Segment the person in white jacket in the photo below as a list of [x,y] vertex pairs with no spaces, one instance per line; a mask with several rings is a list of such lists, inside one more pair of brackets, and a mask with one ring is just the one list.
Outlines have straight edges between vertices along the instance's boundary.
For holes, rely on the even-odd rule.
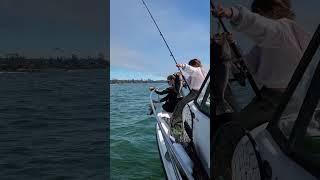
[[220,4],[216,12],[216,16],[228,18],[234,30],[243,33],[252,40],[255,44],[250,52],[244,59],[257,84],[261,90],[262,99],[254,98],[241,112],[241,120],[246,129],[251,129],[271,119],[273,113],[280,101],[282,94],[287,86],[305,50],[310,39],[309,34],[304,31],[294,20],[295,15],[291,8],[290,0],[254,0],[251,7],[251,11],[241,5],[230,7],[222,7]]
[[182,68],[183,72],[184,72],[189,75],[187,82],[191,90],[188,95],[183,98],[177,105],[172,115],[171,120],[171,124],[173,125],[177,123],[182,121],[182,111],[185,105],[196,97],[206,76],[206,72],[203,70],[201,62],[199,59],[191,59],[188,64],[178,64],[175,66]]
[[175,66],[180,67],[181,67],[183,71],[189,75],[190,79],[188,80],[190,89],[194,91],[199,91],[204,80],[206,75],[206,73],[203,69],[200,60],[196,59],[191,59],[188,64],[178,64]]

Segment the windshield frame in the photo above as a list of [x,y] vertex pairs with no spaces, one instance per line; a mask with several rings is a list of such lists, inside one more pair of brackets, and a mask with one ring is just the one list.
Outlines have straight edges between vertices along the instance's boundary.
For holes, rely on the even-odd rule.
[[[320,60],[319,58],[317,68],[312,79],[310,87],[309,87],[296,121],[293,128],[289,140],[290,148],[292,156],[295,161],[306,169],[310,171],[312,175],[318,176],[320,175],[319,168],[316,167],[317,162],[311,162],[306,155],[303,155],[304,147],[303,148],[304,139],[306,135],[308,127],[312,119],[320,99]],[[320,151],[319,154],[320,156]]]
[[[314,167],[311,167],[310,164],[303,162],[302,158],[297,156],[296,151],[297,148],[301,147],[301,142],[304,137],[306,133],[306,130],[311,120],[313,114],[320,99],[320,59],[318,60],[314,59],[314,55],[320,50],[320,25],[319,25],[312,38],[306,50],[287,87],[280,104],[277,109],[272,119],[267,126],[267,130],[271,135],[274,141],[278,144],[281,149],[286,155],[290,157],[296,162],[307,170],[313,175],[318,174]],[[316,68],[315,72],[312,74],[312,78],[311,83],[308,88],[302,104],[299,110],[298,116],[290,133],[289,138],[285,137],[279,126],[282,114],[286,108],[299,83],[302,79],[307,69],[310,65],[313,60],[317,61]]]
[[[209,113],[203,111],[201,108],[201,104],[198,103],[197,100],[199,96],[207,82],[210,76],[210,69],[201,86],[201,87],[198,92],[196,97],[193,101],[193,102],[199,111],[204,114],[208,117],[210,118],[210,114],[207,114]],[[204,97],[207,97],[210,92],[210,89],[211,79],[210,77],[210,81],[207,87]],[[211,100],[210,102],[210,110],[211,108]],[[210,97],[211,99],[211,95],[210,93]],[[209,91],[208,89],[209,87]]]

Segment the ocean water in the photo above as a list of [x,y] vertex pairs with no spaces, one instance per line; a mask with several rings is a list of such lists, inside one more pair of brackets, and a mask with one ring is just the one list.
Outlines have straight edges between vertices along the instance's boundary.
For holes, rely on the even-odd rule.
[[148,90],[149,86],[156,86],[158,87],[162,84],[129,84],[110,84],[110,132],[111,175],[111,179],[165,179],[165,176],[162,167],[156,142],[155,128],[156,122],[153,116],[146,115],[149,113],[149,97],[150,91]]
[[107,89],[106,76],[107,72],[103,70],[78,70],[74,71],[57,71],[30,73],[0,73],[0,179],[39,179],[43,180],[48,179],[73,179],[77,180],[82,179],[105,179],[107,175],[107,166],[108,162],[107,153],[108,151],[107,146],[108,142],[107,135]]
[[[156,142],[155,127],[156,121],[153,115],[151,116],[147,115],[149,111],[149,99],[150,91],[147,89],[151,86],[162,87],[167,84],[132,84],[129,83],[125,84],[110,84],[110,134],[111,174],[112,179],[165,179],[165,175],[162,167]],[[237,83],[233,83],[233,90],[240,98],[236,99],[240,107],[244,107],[250,100],[253,96],[252,92],[246,87],[242,87]]]
[[156,122],[153,116],[148,115],[149,111],[149,86],[163,86],[163,84],[113,84],[109,86],[107,82],[107,72],[103,70],[76,70],[74,71],[54,71],[31,73],[0,73],[0,179],[49,179],[71,179],[106,179],[108,172],[108,120],[108,90],[110,86],[110,153],[111,179],[166,179],[163,171],[156,142],[155,129]]

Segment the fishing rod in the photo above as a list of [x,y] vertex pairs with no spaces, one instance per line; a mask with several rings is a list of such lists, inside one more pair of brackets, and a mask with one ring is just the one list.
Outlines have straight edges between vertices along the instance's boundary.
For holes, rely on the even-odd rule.
[[[166,46],[170,53],[170,55],[173,59],[176,65],[178,64],[168,44],[161,31],[158,25],[152,15],[149,9],[144,0],[141,0],[144,5],[146,8],[156,27],[160,34],[160,35],[162,38]],[[191,89],[182,72],[180,68],[181,67],[177,67],[181,74],[183,79],[185,82],[190,92],[191,92]]]
[[[236,66],[239,68],[240,72],[244,72],[244,73],[248,80],[253,90],[258,98],[262,98],[260,91],[260,90],[257,85],[252,75],[249,71],[248,68],[245,63],[243,59],[242,55],[240,51],[235,43],[236,42],[229,43],[231,42],[228,42],[237,59],[239,59],[239,63],[240,67]],[[221,17],[216,16],[217,20],[218,18],[219,23],[222,27],[222,28],[226,33],[230,34],[230,32],[229,32],[221,18]],[[210,5],[213,10],[215,10],[215,7],[212,1],[213,0],[210,0]],[[212,15],[215,17],[215,16],[213,13]]]

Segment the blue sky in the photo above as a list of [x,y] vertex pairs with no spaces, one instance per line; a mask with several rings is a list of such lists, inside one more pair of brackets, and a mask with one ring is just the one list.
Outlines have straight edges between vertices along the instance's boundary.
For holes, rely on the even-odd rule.
[[[145,8],[140,0],[110,0],[110,57],[111,67],[110,78],[125,79],[164,79],[167,75],[177,71],[174,62],[171,58],[167,49]],[[186,63],[193,58],[200,58],[204,65],[205,69],[209,69],[209,39],[210,35],[209,6],[209,1],[205,1],[191,0],[187,1],[181,0],[163,0],[159,1],[145,0],[173,52],[174,55],[179,63]]]
[[[111,67],[110,78],[125,79],[164,79],[167,75],[177,71],[171,58],[159,34],[147,12],[140,0],[110,0],[110,53]],[[187,1],[181,0],[163,0],[159,1],[153,0],[145,0],[168,42],[178,62],[187,63],[189,59],[197,57],[201,59],[206,69],[208,70],[209,64],[209,40],[210,34],[209,5],[209,1],[203,1],[191,0]],[[297,16],[296,20],[301,25],[309,32],[313,33],[320,20],[320,14],[318,10],[320,6],[320,0],[314,0],[302,1],[300,0],[292,0],[293,8]],[[251,42],[241,34],[233,32],[236,39],[245,53],[251,48]],[[221,0],[222,4],[226,6],[240,4],[249,7],[253,0]]]

